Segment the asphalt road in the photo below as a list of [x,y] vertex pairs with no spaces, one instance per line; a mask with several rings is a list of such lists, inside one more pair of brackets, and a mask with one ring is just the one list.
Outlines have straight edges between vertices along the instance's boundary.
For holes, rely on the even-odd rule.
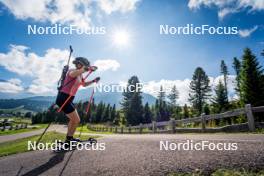
[[[51,151],[34,151],[0,158],[0,176],[24,175],[26,176],[37,175],[98,175],[134,176],[137,175],[164,175],[175,172],[192,172],[197,169],[202,169],[204,174],[208,174],[214,170],[220,168],[235,168],[258,169],[264,168],[264,135],[258,134],[176,134],[174,135],[157,134],[153,135],[110,135],[99,139],[98,143],[105,143],[106,150],[102,151],[95,151],[77,150],[65,153],[56,154]],[[221,151],[215,150],[211,151],[207,149],[203,151],[197,151],[193,150],[185,151],[170,151],[160,150],[160,141],[166,141],[174,143],[186,142],[186,140],[192,140],[197,143],[202,140],[207,140],[213,143],[226,142],[237,143],[238,150],[234,151]]]

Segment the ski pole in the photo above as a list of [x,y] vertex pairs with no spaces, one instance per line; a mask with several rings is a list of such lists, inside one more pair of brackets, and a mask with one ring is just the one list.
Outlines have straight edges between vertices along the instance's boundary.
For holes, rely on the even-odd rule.
[[37,146],[44,135],[50,126],[51,124],[51,122],[49,122],[48,126],[47,126],[39,138],[36,143],[36,147]]
[[62,73],[57,85],[58,90],[61,90],[63,85],[61,84],[64,84],[65,77],[69,69],[69,64],[73,50],[71,44],[69,47],[70,51],[69,56],[67,63],[68,64],[64,66],[62,72]]
[[69,67],[69,64],[73,50],[71,45],[69,46],[70,48],[70,53],[67,64]]
[[[38,144],[46,132],[50,126],[52,122],[53,121],[49,122],[49,123],[41,135],[38,139],[36,143],[38,146]],[[67,64],[67,67],[69,67],[69,64],[73,50],[71,45],[68,47],[70,48],[70,52]]]
[[[89,100],[88,105],[86,109],[86,115],[88,115],[90,108],[90,106],[92,102],[94,94],[94,90],[93,88],[92,93]],[[82,121],[82,125],[80,130],[79,137],[80,138],[82,133],[83,127],[83,123]]]
[[92,93],[90,97],[88,105],[86,109],[86,114],[88,114],[90,107],[94,94],[94,90],[93,88]]

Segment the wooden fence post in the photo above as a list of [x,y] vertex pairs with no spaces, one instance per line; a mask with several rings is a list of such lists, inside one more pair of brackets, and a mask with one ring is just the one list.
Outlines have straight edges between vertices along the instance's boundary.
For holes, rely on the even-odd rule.
[[246,104],[245,106],[246,116],[247,114],[248,125],[249,131],[253,132],[254,130],[255,132],[255,126],[254,117],[252,111],[251,105],[250,104]]
[[123,125],[121,128],[121,134],[123,134]]
[[153,121],[152,124],[152,132],[154,133],[158,132],[157,131],[156,121]]
[[142,122],[141,124],[140,122],[139,133],[142,134],[143,128]]
[[117,127],[115,127],[115,133],[117,133]]
[[170,121],[172,133],[176,133],[176,121],[173,119],[170,120]]
[[202,113],[201,116],[202,129],[203,133],[204,131],[205,133],[206,125],[205,113]]

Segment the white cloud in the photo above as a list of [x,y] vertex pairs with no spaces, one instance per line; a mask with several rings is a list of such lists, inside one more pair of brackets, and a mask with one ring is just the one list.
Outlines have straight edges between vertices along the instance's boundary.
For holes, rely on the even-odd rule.
[[[28,52],[29,48],[25,46],[21,46],[11,45],[10,51],[7,53],[0,53],[0,65],[1,65],[11,72],[17,73],[18,75],[27,76],[31,77],[33,80],[31,84],[28,88],[27,91],[31,93],[36,93],[40,94],[54,91],[54,86],[59,78],[62,67],[65,63],[65,60],[68,56],[68,50],[61,50],[52,48],[47,50],[44,56],[42,57],[32,52]],[[41,88],[37,91],[35,88],[37,87]]]
[[160,90],[160,86],[162,85],[164,90],[166,93],[167,95],[171,90],[171,89],[175,84],[179,92],[179,95],[178,104],[184,105],[182,104],[188,103],[189,89],[190,81],[192,80],[188,79],[183,79],[185,80],[168,80],[152,81],[145,83],[144,82],[143,92],[148,93],[154,96],[156,98]]
[[[9,71],[17,74],[23,76],[29,76],[32,80],[31,84],[28,87],[26,91],[30,93],[37,94],[51,94],[49,93],[56,94],[56,88],[57,82],[60,76],[63,65],[65,65],[69,54],[67,50],[63,50],[51,48],[45,52],[44,56],[40,56],[32,52],[28,52],[29,48],[25,46],[15,45],[10,45],[10,51],[7,53],[0,53],[0,65]],[[121,65],[115,60],[108,59],[106,60],[96,60],[95,64],[99,66],[100,71],[105,71],[110,69],[116,71]],[[14,85],[20,84],[19,80],[10,79],[10,83]]]
[[91,0],[0,0],[14,15],[16,18],[24,20],[28,19],[32,19],[36,21],[56,23],[67,24],[71,24],[76,25],[80,27],[90,27],[92,22],[92,13],[97,10],[94,4],[98,4],[100,10],[108,14],[115,12],[121,12],[123,13],[134,10],[138,1],[139,0],[101,0],[97,1]]
[[0,92],[5,93],[18,93],[24,90],[24,89],[21,84],[21,80],[13,78],[5,82],[0,82]]
[[241,37],[248,37],[254,32],[258,29],[258,26],[254,26],[253,28],[249,29],[239,30],[239,32],[238,32]]
[[112,12],[119,11],[123,13],[124,13],[128,11],[132,11],[136,8],[136,4],[141,0],[99,0],[98,3],[100,8],[107,14],[111,14]]
[[203,5],[209,7],[213,5],[220,7],[224,7],[225,5],[234,1],[235,0],[189,0],[188,7],[191,9],[198,9]]
[[238,1],[239,3],[239,7],[242,8],[246,8],[248,7],[252,10],[250,11],[257,10],[263,10],[264,8],[264,1],[262,0],[240,0]]
[[94,65],[98,67],[98,71],[104,71],[109,70],[116,71],[120,66],[119,62],[115,61],[117,60],[107,59],[103,60],[99,59],[100,60],[96,60],[94,64]]
[[21,81],[22,82],[20,79],[14,78],[12,78],[7,81],[16,85],[21,85]]
[[218,16],[221,21],[226,15],[233,13],[234,13],[238,10],[231,8],[224,8],[218,11]]
[[[189,79],[185,79],[183,80],[167,80],[153,81],[145,82],[143,85],[143,92],[153,95],[156,98],[159,92],[161,84],[162,85],[164,90],[168,96],[169,92],[170,94],[171,89],[175,84],[179,92],[179,95],[178,104],[183,105],[186,103],[187,104],[189,104],[188,100],[189,96],[189,87],[191,80]],[[229,97],[230,99],[234,99],[235,97],[235,89],[234,91],[235,85],[235,80],[236,76],[232,75],[229,75],[228,78],[228,85]],[[223,80],[223,76],[219,76],[217,77],[209,77],[210,81],[210,85],[212,88],[213,91],[220,80]]]
[[[228,75],[227,83],[228,87],[229,99],[236,99],[236,97],[237,97],[235,92],[236,82],[236,76],[234,75]],[[216,85],[220,82],[218,81],[222,81],[223,84],[224,82],[224,78],[223,76],[220,76],[216,77],[212,77],[208,78],[210,79],[210,84],[212,88],[213,92],[216,87]]]
[[188,5],[189,8],[193,10],[198,9],[202,6],[209,7],[217,7],[218,9],[218,15],[219,19],[223,19],[226,15],[239,12],[240,11],[245,10],[249,12],[256,11],[264,10],[264,1],[262,0],[189,0]]

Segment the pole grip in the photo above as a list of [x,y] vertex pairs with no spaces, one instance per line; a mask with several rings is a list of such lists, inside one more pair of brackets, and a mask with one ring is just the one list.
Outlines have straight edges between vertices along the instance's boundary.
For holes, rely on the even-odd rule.
[[71,45],[68,47],[70,48],[70,52],[67,64],[69,67],[69,64],[73,50]]

